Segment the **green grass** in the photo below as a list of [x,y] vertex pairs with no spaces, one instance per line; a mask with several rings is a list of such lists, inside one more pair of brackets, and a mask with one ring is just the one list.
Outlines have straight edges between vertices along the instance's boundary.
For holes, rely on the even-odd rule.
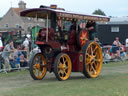
[[9,74],[0,73],[0,96],[127,96],[128,94],[128,62],[118,62],[114,63],[115,62],[111,63],[105,64],[104,63],[102,71],[99,77],[98,78],[90,79],[85,78],[82,73],[72,73],[69,79],[65,81],[58,81],[55,77],[53,73],[47,73],[45,78],[42,80],[37,81],[33,80],[32,79],[29,74],[28,70],[8,73]]

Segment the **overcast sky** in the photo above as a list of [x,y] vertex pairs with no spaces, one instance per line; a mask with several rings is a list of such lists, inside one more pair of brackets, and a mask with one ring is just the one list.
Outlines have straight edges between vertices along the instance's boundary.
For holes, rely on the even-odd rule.
[[[41,5],[46,5],[48,6],[52,4],[56,4],[59,7],[65,8],[66,10],[70,11],[83,13],[90,14],[96,10],[96,9],[100,9],[105,12],[106,15],[109,16],[128,16],[128,0],[22,0],[27,3],[27,8],[37,8]],[[11,6],[14,7],[18,7],[18,2],[21,0],[0,0],[0,17],[1,17],[8,11]]]

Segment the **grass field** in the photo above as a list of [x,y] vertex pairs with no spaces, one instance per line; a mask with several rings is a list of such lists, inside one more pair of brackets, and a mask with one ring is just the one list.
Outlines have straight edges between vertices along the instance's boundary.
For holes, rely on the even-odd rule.
[[45,78],[42,80],[36,81],[31,78],[28,70],[23,70],[19,71],[11,72],[7,74],[3,73],[0,73],[0,96],[128,96],[128,62],[115,62],[117,63],[112,63],[104,64],[103,67],[102,71],[99,77],[94,79],[88,79],[83,76],[83,74],[79,73],[72,73],[69,79],[65,81],[61,81],[61,82],[56,79],[53,73],[47,73]]

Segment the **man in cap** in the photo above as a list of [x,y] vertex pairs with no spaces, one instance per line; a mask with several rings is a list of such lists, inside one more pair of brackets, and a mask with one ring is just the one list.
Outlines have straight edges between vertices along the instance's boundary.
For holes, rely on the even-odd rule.
[[9,57],[10,55],[15,49],[13,45],[13,41],[11,40],[10,39],[9,44],[6,45],[2,53],[2,56],[5,60],[5,68],[9,69],[10,66],[9,61]]

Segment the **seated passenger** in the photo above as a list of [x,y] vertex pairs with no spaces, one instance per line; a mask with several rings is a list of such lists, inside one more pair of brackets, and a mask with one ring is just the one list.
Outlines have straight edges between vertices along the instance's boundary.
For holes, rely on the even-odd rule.
[[45,33],[46,29],[40,29],[37,37],[37,41],[42,41],[46,39],[46,36],[45,38],[46,35],[46,31]]

